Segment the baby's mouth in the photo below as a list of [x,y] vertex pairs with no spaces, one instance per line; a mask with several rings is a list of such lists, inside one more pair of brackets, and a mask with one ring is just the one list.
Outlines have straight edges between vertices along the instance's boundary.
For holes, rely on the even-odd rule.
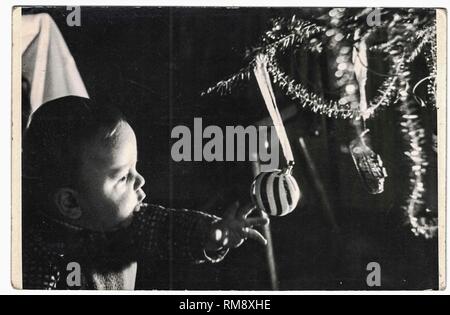
[[118,228],[127,228],[131,223],[133,221],[134,215],[140,211],[141,207],[146,206],[146,204],[141,201],[146,197],[142,198],[134,208],[132,213],[118,225]]
[[139,193],[138,201],[138,205],[142,205],[143,201],[146,197],[146,195],[142,190],[140,194]]
[[142,198],[140,198],[140,199],[134,210],[134,212],[138,212],[143,205],[147,205],[142,201],[145,199],[146,195],[144,193]]
[[143,203],[141,202],[139,202],[134,209],[134,213],[139,212],[141,208],[143,205]]
[[148,205],[142,201],[146,198],[146,196],[144,192],[141,198],[140,196],[138,203],[134,208],[132,212],[126,219],[122,221],[119,225],[120,228],[125,228],[129,226],[133,220],[134,214],[138,213],[140,211],[141,207]]
[[138,193],[138,204],[142,204],[142,203],[147,196],[143,190],[139,190]]

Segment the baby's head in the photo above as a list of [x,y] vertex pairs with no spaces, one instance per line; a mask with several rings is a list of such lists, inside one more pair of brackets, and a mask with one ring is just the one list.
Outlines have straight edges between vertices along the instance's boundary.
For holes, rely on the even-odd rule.
[[145,196],[142,187],[145,183],[144,178],[136,171],[137,155],[136,137],[133,130],[119,111],[109,104],[102,105],[85,98],[71,96],[61,98],[44,104],[34,113],[29,127],[25,133],[23,143],[23,160],[24,198],[30,198],[26,202],[33,211],[40,211],[77,226],[99,231],[110,231],[125,226],[130,220],[134,211],[138,209]]

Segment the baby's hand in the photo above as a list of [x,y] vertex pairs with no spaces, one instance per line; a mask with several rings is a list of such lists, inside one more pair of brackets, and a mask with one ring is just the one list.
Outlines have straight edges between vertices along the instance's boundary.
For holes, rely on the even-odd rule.
[[213,225],[210,234],[210,238],[206,245],[206,250],[211,251],[216,251],[225,248],[237,248],[248,238],[255,240],[266,246],[267,241],[261,233],[253,227],[267,225],[270,222],[267,216],[255,218],[247,218],[250,213],[256,209],[254,205],[243,207],[239,207],[239,202],[236,202],[225,211],[223,219],[220,220]]

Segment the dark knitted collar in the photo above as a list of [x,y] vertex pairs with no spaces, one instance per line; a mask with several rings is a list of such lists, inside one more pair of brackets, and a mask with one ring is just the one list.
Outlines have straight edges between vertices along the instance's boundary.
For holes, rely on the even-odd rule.
[[126,228],[112,232],[99,232],[81,228],[49,217],[41,213],[34,215],[27,228],[24,229],[24,247],[28,243],[38,247],[48,253],[59,257],[68,259],[72,258],[80,260],[85,260],[98,263],[100,265],[104,265],[104,261],[113,262],[129,261],[133,254],[132,238],[130,229]]

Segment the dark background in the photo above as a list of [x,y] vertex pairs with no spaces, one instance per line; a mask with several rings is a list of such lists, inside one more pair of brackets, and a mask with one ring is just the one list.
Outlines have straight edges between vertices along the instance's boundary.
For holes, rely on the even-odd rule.
[[[311,19],[317,18],[326,9],[290,8],[179,8],[81,7],[81,27],[70,27],[65,23],[68,12],[65,7],[24,9],[24,14],[45,12],[51,15],[59,27],[73,55],[91,98],[110,102],[119,106],[129,119],[138,137],[140,171],[146,178],[147,201],[167,206],[198,209],[219,215],[227,205],[238,199],[243,203],[249,202],[249,189],[253,178],[249,162],[172,162],[169,149],[175,141],[170,138],[172,127],[182,124],[192,128],[194,117],[203,117],[203,127],[212,124],[222,126],[250,125],[266,117],[267,112],[254,79],[244,84],[230,96],[200,96],[201,91],[245,66],[245,51],[255,45],[273,17],[294,15]],[[399,113],[391,108],[381,111],[369,124],[374,150],[382,156],[389,175],[382,195],[369,195],[360,182],[347,147],[356,134],[348,121],[329,119],[299,108],[297,114],[285,122],[297,163],[294,174],[304,195],[297,209],[286,217],[272,219],[271,224],[280,289],[366,289],[367,263],[374,261],[380,263],[382,274],[382,289],[423,289],[438,288],[437,240],[428,241],[414,236],[410,231],[401,208],[407,195],[409,167],[403,153],[404,147],[399,129]],[[215,265],[180,266],[170,262],[162,262],[154,266],[152,274],[144,276],[141,288],[200,289],[270,289],[264,248],[250,241],[229,254],[222,263]],[[337,97],[337,91],[333,90],[327,58],[298,53],[285,56],[284,66],[311,89],[330,98]],[[298,143],[299,136],[304,138],[332,205],[333,215],[327,214],[312,183],[312,177]],[[436,112],[422,110],[427,130],[434,130]],[[387,66],[382,58],[372,55],[371,63],[380,71],[387,72]],[[275,89],[279,106],[283,110],[293,104]],[[381,79],[369,77],[369,97],[376,92]],[[431,153],[430,182],[436,182],[435,158]],[[436,190],[431,189],[427,200],[436,208]],[[419,76],[425,71],[420,59],[415,70]],[[334,224],[339,226],[339,233],[332,230]]]

